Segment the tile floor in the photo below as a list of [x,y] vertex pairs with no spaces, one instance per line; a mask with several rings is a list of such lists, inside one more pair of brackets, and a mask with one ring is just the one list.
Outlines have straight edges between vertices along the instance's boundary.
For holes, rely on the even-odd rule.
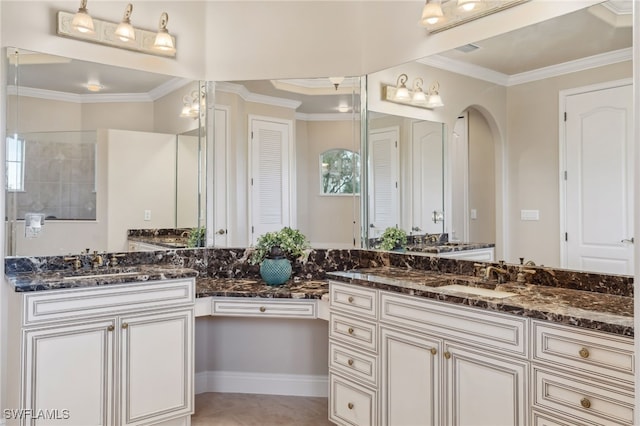
[[203,393],[195,396],[195,413],[191,419],[191,426],[280,426],[284,425],[307,426],[318,426],[333,425],[327,420],[328,406],[328,398],[268,395],[223,393]]

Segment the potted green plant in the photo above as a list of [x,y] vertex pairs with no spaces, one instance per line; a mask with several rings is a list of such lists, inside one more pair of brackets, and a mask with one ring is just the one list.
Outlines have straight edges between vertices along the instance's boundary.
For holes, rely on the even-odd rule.
[[189,232],[187,243],[187,248],[203,247],[205,246],[206,232],[206,228],[192,228]]
[[289,227],[285,227],[279,231],[268,232],[260,236],[257,241],[250,256],[249,263],[254,264],[260,264],[260,273],[264,281],[270,285],[280,285],[287,281],[291,275],[292,271],[291,261],[302,256],[310,246],[306,237],[298,230]]
[[387,227],[383,233],[380,238],[380,242],[378,248],[385,250],[389,250],[402,251],[406,248],[407,242],[407,233],[402,229],[394,227]]

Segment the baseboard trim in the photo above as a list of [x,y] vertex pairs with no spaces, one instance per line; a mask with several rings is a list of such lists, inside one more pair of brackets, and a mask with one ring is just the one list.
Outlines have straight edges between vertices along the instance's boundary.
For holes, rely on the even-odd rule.
[[195,374],[195,393],[214,392],[260,394],[318,397],[328,397],[328,376],[314,375],[271,374],[259,373],[252,373],[221,371],[206,371]]

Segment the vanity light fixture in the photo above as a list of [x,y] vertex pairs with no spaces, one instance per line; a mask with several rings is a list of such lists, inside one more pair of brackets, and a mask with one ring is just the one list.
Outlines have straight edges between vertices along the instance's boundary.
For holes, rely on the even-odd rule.
[[88,14],[87,5],[87,0],[81,0],[80,8],[78,10],[73,16],[71,26],[77,31],[81,33],[86,33],[91,34],[95,33],[94,23],[92,17]]
[[199,94],[198,90],[193,90],[190,94],[183,96],[183,106],[179,117],[186,118],[191,118],[195,119],[199,117],[201,109],[201,106],[204,110],[205,97],[203,92]]
[[530,1],[531,0],[426,0],[419,23],[426,28],[430,34],[436,33],[495,13],[522,3]]
[[87,10],[87,0],[82,0],[77,13],[71,13],[63,11],[57,11],[57,34],[61,36],[139,52],[166,57],[176,57],[176,39],[167,31],[168,13],[162,11],[158,31],[152,31],[134,28],[131,24],[131,16],[133,8],[131,3],[127,4],[122,20],[120,23],[91,18]]
[[130,21],[131,16],[133,8],[133,5],[130,3],[126,6],[122,21],[115,30],[115,34],[118,36],[121,41],[126,42],[135,41],[136,36],[135,31]]
[[176,51],[174,43],[173,38],[169,33],[167,29],[168,19],[168,15],[165,11],[161,15],[159,23],[159,29],[156,35],[154,43],[154,47],[160,50],[175,54]]
[[441,98],[439,94],[439,84],[437,81],[431,84],[428,92],[423,91],[423,86],[424,80],[419,77],[414,80],[413,85],[413,90],[409,90],[406,85],[409,77],[404,73],[399,75],[396,85],[382,84],[382,100],[384,100],[396,103],[418,107],[422,108],[431,109],[444,106]]
[[441,4],[441,0],[426,0],[425,6],[423,8],[422,14],[420,22],[423,26],[436,24],[444,18],[444,15]]

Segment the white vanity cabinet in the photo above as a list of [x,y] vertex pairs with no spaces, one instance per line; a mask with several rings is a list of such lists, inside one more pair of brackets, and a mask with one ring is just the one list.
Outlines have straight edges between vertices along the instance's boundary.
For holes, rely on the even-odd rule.
[[527,407],[528,365],[527,358],[526,319],[459,306],[386,292],[380,293],[381,354],[381,424],[390,426],[403,425],[528,425]]
[[533,346],[532,361],[533,387],[532,391],[533,421],[534,425],[557,424],[632,425],[634,409],[634,343],[632,338],[541,321],[532,321],[532,336]]
[[330,282],[329,351],[329,375],[330,379],[329,400],[329,420],[340,425],[378,425],[378,342],[377,309],[378,291]]
[[[188,425],[193,411],[193,368],[194,278],[95,287],[20,293],[13,294],[11,319],[9,363],[12,374],[9,378],[9,407],[26,410],[28,414],[20,420],[9,420],[8,424],[33,425],[151,425],[155,424]],[[42,410],[49,410],[55,420],[42,415]]]

